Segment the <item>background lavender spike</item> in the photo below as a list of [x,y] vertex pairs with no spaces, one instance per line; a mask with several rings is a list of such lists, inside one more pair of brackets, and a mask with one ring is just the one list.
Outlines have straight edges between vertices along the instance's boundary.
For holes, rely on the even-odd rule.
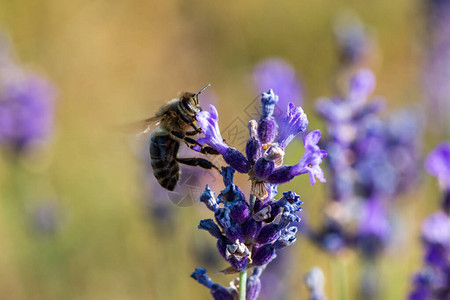
[[371,66],[376,61],[376,41],[373,34],[368,26],[362,22],[360,18],[355,11],[349,10],[339,12],[336,17],[334,22],[333,27],[337,49],[338,59],[338,64],[336,74],[336,90],[339,95],[344,95],[348,92],[347,83],[349,79],[359,68]]
[[43,76],[30,71],[13,60],[10,51],[10,47],[3,45],[0,50],[5,52],[0,54],[0,146],[5,147],[15,154],[22,154],[28,151],[32,150],[33,146],[41,144],[48,140],[53,128],[54,102],[56,94],[55,88],[51,82]]
[[[450,218],[446,200],[441,203],[441,209],[426,218],[422,226],[421,234],[424,250],[423,267],[413,278],[413,285],[412,290],[409,296],[410,300],[433,299],[446,299],[450,298]],[[430,152],[426,160],[425,165],[428,172],[439,180],[441,184],[441,188],[446,198],[449,189],[450,167],[450,142],[443,142]]]
[[374,88],[375,78],[369,70],[359,70],[349,81],[348,95],[344,98],[322,99],[317,103],[317,109],[320,116],[326,120],[328,135],[325,145],[329,156],[328,165],[331,172],[331,199],[326,210],[327,215],[323,227],[310,235],[313,240],[326,250],[333,254],[340,254],[344,248],[355,248],[359,250],[365,263],[360,297],[366,299],[376,299],[378,295],[376,268],[377,261],[390,241],[391,231],[390,217],[392,201],[415,184],[419,167],[421,128],[419,119],[414,112],[394,112],[386,122],[377,115],[382,107],[380,100],[368,101],[368,97]]
[[437,1],[432,0],[428,1],[424,1],[423,5],[427,13],[428,25],[428,31],[426,37],[426,62],[423,69],[424,89],[424,102],[428,110],[429,121],[429,125],[440,138],[448,139],[450,134],[450,122],[448,116],[450,113],[450,91],[448,83],[450,79],[450,17],[450,4],[446,1]]
[[325,281],[325,277],[322,270],[318,267],[313,267],[304,277],[304,281],[310,292],[309,298],[307,299],[312,300],[327,300],[324,290]]

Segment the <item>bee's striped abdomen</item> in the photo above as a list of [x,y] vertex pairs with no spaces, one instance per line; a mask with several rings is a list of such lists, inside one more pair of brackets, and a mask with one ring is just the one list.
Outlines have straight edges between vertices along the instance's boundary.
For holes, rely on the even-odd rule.
[[149,146],[152,167],[155,178],[156,178],[161,186],[171,191],[173,191],[180,177],[180,168],[175,158],[179,148],[179,141],[170,135],[170,133],[161,131],[156,131],[151,136]]

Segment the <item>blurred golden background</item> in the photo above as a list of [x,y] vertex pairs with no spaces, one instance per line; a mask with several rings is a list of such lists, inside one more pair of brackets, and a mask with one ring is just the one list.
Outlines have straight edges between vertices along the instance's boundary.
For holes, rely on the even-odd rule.
[[[214,241],[204,232],[197,230],[198,220],[211,217],[199,202],[187,207],[175,207],[169,224],[154,221],[146,211],[143,173],[148,166],[148,160],[137,160],[130,146],[130,138],[115,130],[116,126],[152,116],[159,106],[182,91],[197,91],[208,83],[217,98],[221,125],[226,126],[238,115],[247,120],[242,111],[257,95],[251,81],[252,68],[266,57],[280,57],[294,65],[305,90],[303,105],[310,121],[309,129],[325,128],[314,112],[314,101],[319,97],[333,95],[338,56],[333,33],[333,23],[340,12],[352,9],[374,33],[377,41],[376,57],[367,64],[377,75],[376,94],[387,98],[387,111],[422,101],[420,74],[422,62],[424,22],[422,2],[409,0],[345,1],[306,0],[302,1],[202,1],[196,0],[152,1],[130,0],[126,1],[84,0],[60,1],[0,0],[0,28],[11,40],[17,61],[52,80],[57,90],[54,132],[50,143],[36,155],[14,161],[6,154],[0,157],[0,299],[208,299],[209,292],[190,278],[189,274],[198,266],[208,267],[197,253],[204,247],[214,248]],[[401,240],[388,250],[382,261],[381,299],[403,299],[411,287],[411,274],[420,267],[422,253],[418,232],[422,219],[438,207],[437,183],[424,177],[420,185],[396,204],[402,210],[401,221],[405,225]],[[341,299],[342,288],[350,299],[356,299],[355,285],[359,278],[358,257],[350,253],[338,263],[345,272],[344,289],[335,279],[341,276],[334,260],[300,236],[292,249],[295,258],[286,271],[289,299],[308,299],[302,276],[313,266],[320,266],[325,272],[327,293],[330,299]],[[327,193],[327,184],[311,186],[306,176],[295,180],[279,190],[292,189],[301,195],[308,218],[312,224],[319,223]],[[33,224],[33,210],[46,204],[55,227],[51,233],[38,233]],[[215,258],[209,273],[215,281],[227,284],[232,277],[213,273],[225,267],[225,261]],[[298,161],[298,151],[291,150],[287,162]],[[428,151],[436,142],[432,139],[424,148]],[[238,178],[245,190],[246,178]],[[301,143],[297,141],[293,149],[301,149]]]

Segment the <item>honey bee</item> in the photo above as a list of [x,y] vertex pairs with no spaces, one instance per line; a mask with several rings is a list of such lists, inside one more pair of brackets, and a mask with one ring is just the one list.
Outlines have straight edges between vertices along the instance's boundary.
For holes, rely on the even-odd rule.
[[210,169],[215,168],[220,172],[217,166],[206,159],[196,157],[184,158],[177,157],[180,145],[180,141],[184,141],[188,147],[192,148],[196,145],[201,147],[200,153],[216,155],[219,154],[216,150],[210,147],[201,145],[194,139],[188,136],[194,136],[201,133],[201,129],[196,126],[196,114],[202,110],[198,100],[198,96],[211,85],[209,84],[195,94],[188,92],[181,93],[180,97],[172,100],[161,107],[157,112],[155,116],[139,122],[141,127],[145,128],[144,132],[149,132],[152,128],[157,127],[150,136],[149,149],[153,174],[161,186],[169,191],[173,191],[180,177],[180,169],[179,164],[183,164],[193,166],[198,166],[205,169]]

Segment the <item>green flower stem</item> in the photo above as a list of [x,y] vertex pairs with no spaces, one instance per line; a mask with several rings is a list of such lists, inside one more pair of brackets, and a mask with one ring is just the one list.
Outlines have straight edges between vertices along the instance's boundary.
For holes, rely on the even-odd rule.
[[250,204],[250,210],[252,214],[254,211],[254,207],[256,200],[256,195],[255,197],[252,193],[250,196],[250,201],[249,206]]
[[347,286],[347,276],[346,271],[345,258],[338,255],[332,260],[333,281],[335,285],[336,283],[335,292],[337,291],[336,299],[346,300],[348,299]]
[[246,292],[247,274],[247,269],[244,269],[244,270],[240,272],[239,289],[239,300],[246,300]]

